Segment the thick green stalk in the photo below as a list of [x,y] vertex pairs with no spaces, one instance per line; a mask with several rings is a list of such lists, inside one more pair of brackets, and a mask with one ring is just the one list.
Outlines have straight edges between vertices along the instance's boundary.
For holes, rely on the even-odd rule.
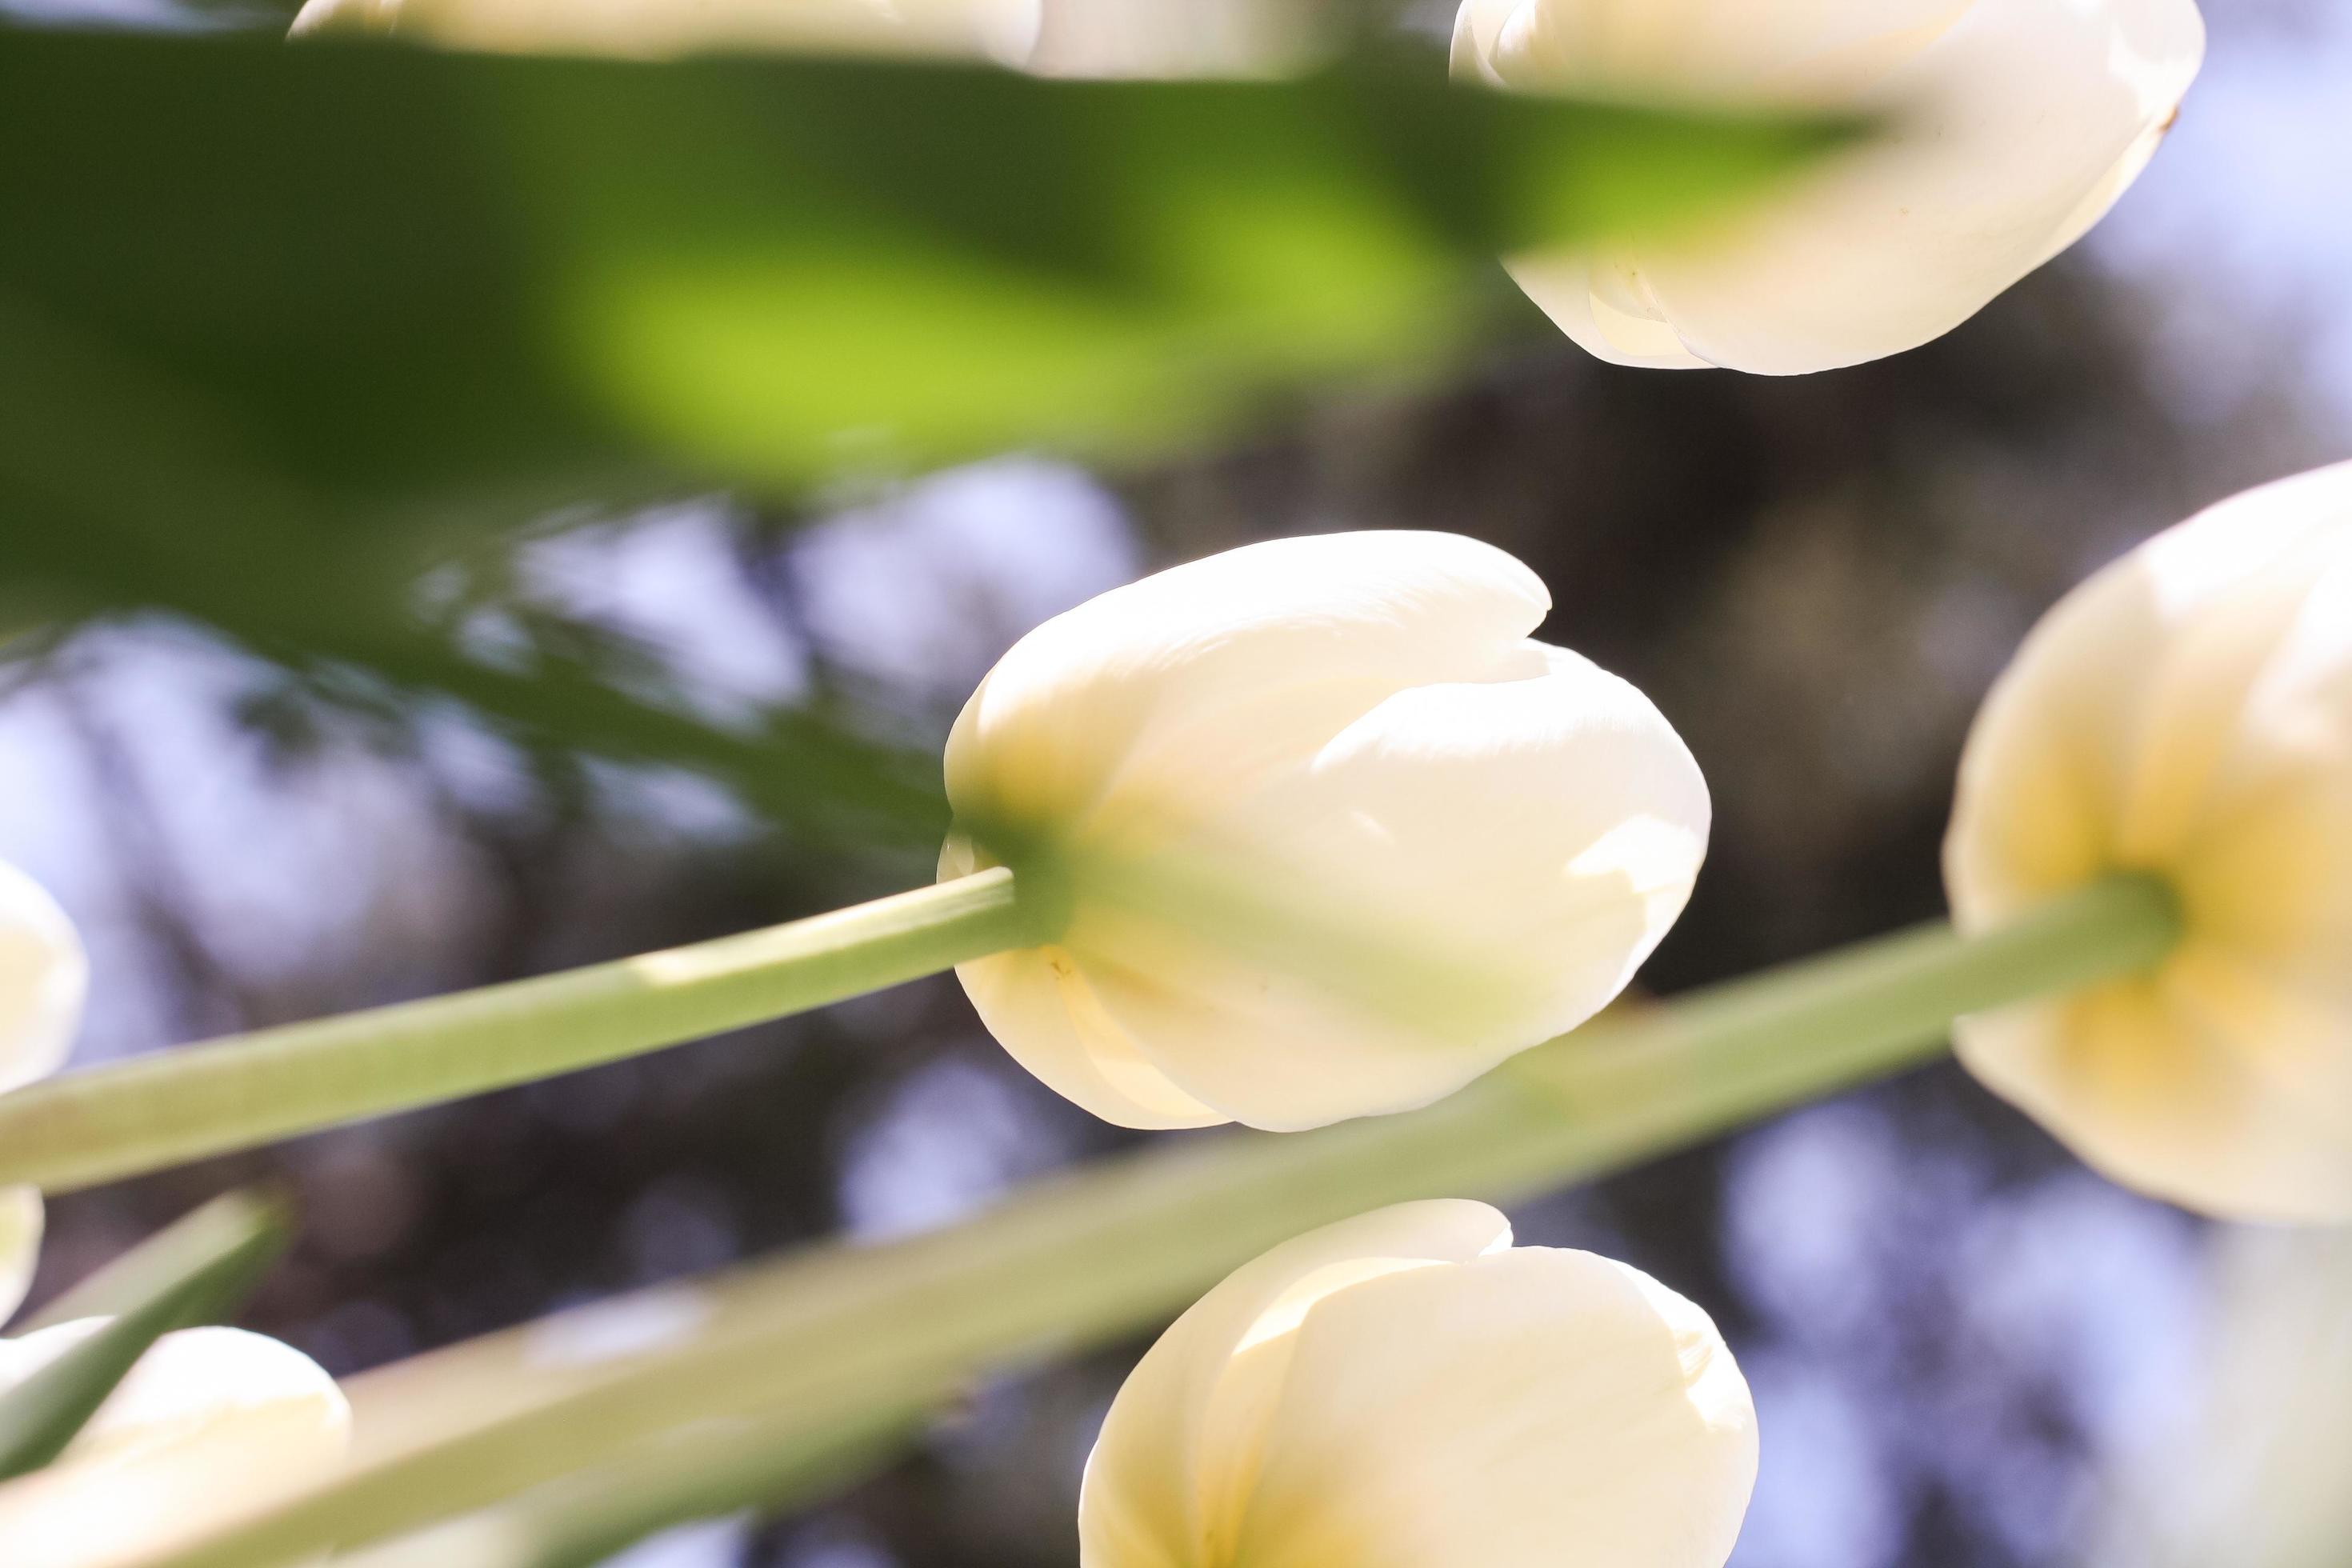
[[885,1247],[823,1247],[782,1263],[589,1310],[634,1315],[635,1353],[592,1365],[551,1364],[564,1335],[541,1325],[491,1337],[353,1384],[362,1430],[376,1435],[351,1468],[319,1489],[194,1547],[157,1557],[139,1568],[276,1568],[331,1546],[362,1544],[494,1503],[565,1474],[610,1462],[651,1436],[692,1422],[788,1411],[814,1431],[924,1402],[955,1379],[1112,1340],[1165,1319],[1239,1263],[1301,1231],[1387,1204],[1433,1195],[1509,1198],[1591,1176],[1927,1058],[1958,1016],[2077,989],[2149,967],[2178,942],[2179,912],[2167,889],[2129,878],[2080,891],[1991,934],[1968,939],[1940,926],[1891,937],[1589,1026],[1423,1111],[1296,1135],[1225,1134],[1163,1141],[1151,1150],[1051,1180],[957,1228]]
[[329,1127],[525,1082],[793,1014],[904,982],[1031,940],[1010,872],[1000,868],[775,928],[543,977],[278,1028],[53,1078],[0,1097],[0,1185],[25,1184],[67,1191]]
[[338,1568],[593,1568],[661,1530],[703,1519],[747,1510],[780,1516],[883,1468],[919,1436],[936,1405],[928,1402],[903,1409],[883,1409],[846,1427],[814,1432],[794,1416],[706,1425],[663,1439],[607,1466],[576,1474],[499,1506],[338,1560]]

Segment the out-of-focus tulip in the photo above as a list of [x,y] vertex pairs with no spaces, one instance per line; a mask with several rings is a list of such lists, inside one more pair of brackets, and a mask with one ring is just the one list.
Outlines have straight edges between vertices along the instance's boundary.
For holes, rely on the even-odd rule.
[[1345,1563],[1350,1568],[1540,1568],[1569,1562],[1610,1568],[1720,1568],[1735,1542],[1757,1471],[1757,1425],[1747,1384],[1706,1312],[1633,1268],[1584,1252],[1511,1247],[1507,1221],[1483,1204],[1433,1201],[1379,1211],[1296,1238],[1238,1271],[1195,1305],[1146,1355],[1116,1399],[1086,1470],[1080,1523],[1084,1568],[1228,1568],[1242,1563]]
[[87,963],[79,941],[68,919],[41,887],[14,867],[0,861],[0,1092],[56,1071],[71,1046],[87,985]]
[[987,58],[1017,64],[1036,47],[1039,35],[1038,0],[308,0],[292,26],[295,36],[342,33],[393,34],[463,48],[652,58],[744,49]]
[[1143,78],[1182,79],[1266,76],[1305,68],[1328,41],[1328,0],[1038,0],[1035,42],[1015,63],[1037,74],[1089,79]]
[[2104,216],[2150,160],[2201,63],[2205,32],[2194,0],[1468,0],[1459,13],[1453,53],[1456,73],[1510,89],[1661,95],[1718,104],[1880,112],[1891,118],[1880,134],[1746,214],[1707,227],[1603,248],[1520,255],[1511,268],[1521,287],[1579,345],[1613,363],[1662,368],[1719,366],[1774,375],[1823,371],[1909,350],[1948,331],[2080,237]]
[[[350,1440],[351,1409],[333,1380],[306,1356],[274,1340],[229,1328],[202,1328],[168,1334],[155,1343],[55,1463],[0,1489],[0,1533],[9,1568],[100,1568],[189,1538],[299,1489],[341,1461]],[[22,1381],[101,1325],[103,1320],[84,1320],[0,1343],[0,1392]]]
[[2352,1331],[2347,1331],[2346,1303],[2352,1300],[2352,1230],[2230,1227],[2210,1241],[2205,1272],[2210,1292],[2192,1398],[2166,1400],[2173,1415],[2135,1434],[2130,1458],[2106,1481],[2104,1527],[2078,1560],[2163,1568],[2308,1568],[2339,1562],[2352,1535],[2352,1489],[2344,1486],[2344,1458],[2352,1449]]
[[395,34],[461,47],[507,51],[667,57],[705,51],[763,49],[990,59],[1043,75],[1084,78],[1210,78],[1269,75],[1307,63],[1325,37],[1322,0],[308,0],[293,26],[297,36],[331,32]]
[[2118,870],[2156,873],[2178,892],[2186,933],[2174,953],[2149,975],[1963,1021],[1957,1046],[1969,1068],[2115,1179],[2209,1214],[2285,1221],[2352,1220],[2352,464],[2252,490],[2158,537],[2075,590],[2034,631],[1979,714],[1965,754],[1946,858],[1950,900],[1963,929],[1987,929],[2039,901]]
[[30,1287],[37,1268],[45,1226],[45,1208],[38,1191],[29,1186],[0,1188],[0,1322],[5,1322],[22,1302]]
[[[1058,942],[965,963],[958,974],[995,1037],[1045,1083],[1106,1120],[1141,1128],[1234,1121],[1282,1131],[1417,1107],[1447,1094],[1518,1051],[1576,1026],[1617,994],[1682,910],[1706,848],[1710,804],[1698,768],[1669,724],[1637,689],[1574,654],[1528,639],[1550,607],[1543,584],[1520,563],[1493,547],[1446,533],[1363,532],[1262,542],[1166,572],[1097,598],[1026,636],[986,678],[958,720],[946,751],[947,789],[962,827],[941,857],[943,879],[1036,849],[1027,868],[1074,867],[1069,920]],[[1219,885],[1238,894],[1222,911],[1213,893],[1189,920],[1134,890],[1160,879]],[[1460,955],[1479,982],[1401,995],[1416,955]]]
[[[87,960],[72,924],[44,889],[15,867],[0,861],[0,1092],[52,1073],[64,1060],[77,1029],[87,988]],[[5,1321],[23,1299],[31,1279],[42,1231],[43,1209],[37,1194],[26,1188],[0,1189],[0,1321]]]

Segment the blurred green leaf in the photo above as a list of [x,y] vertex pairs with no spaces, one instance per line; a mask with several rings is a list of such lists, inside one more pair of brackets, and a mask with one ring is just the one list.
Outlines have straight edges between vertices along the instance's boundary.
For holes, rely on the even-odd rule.
[[[771,60],[650,65],[471,57],[252,39],[0,33],[0,206],[10,217],[0,268],[0,345],[45,318],[141,380],[179,388],[214,461],[268,471],[285,503],[329,498],[360,507],[530,507],[719,478],[793,489],[851,466],[928,464],[1032,441],[1100,449],[1191,429],[1233,395],[1281,380],[1426,359],[1462,326],[1463,282],[1506,247],[1624,228],[1720,206],[1832,142],[1822,127],[1699,118],[1449,89],[1439,69],[1363,64],[1295,83],[1081,83],[921,65]],[[86,416],[101,437],[137,410],[65,401],[41,425]]]
[[157,1339],[175,1330],[214,1321],[239,1304],[285,1245],[289,1226],[283,1206],[248,1194],[232,1194],[207,1205],[162,1234],[72,1297],[77,1314],[108,1315],[110,1321],[0,1396],[0,1481],[47,1466],[62,1452]]
[[476,57],[245,37],[0,31],[0,593],[7,616],[50,621],[158,606],[190,616],[304,673],[456,697],[530,742],[709,771],[774,818],[849,838],[924,842],[943,826],[934,766],[819,717],[781,713],[759,732],[725,731],[632,694],[591,658],[542,649],[523,668],[474,658],[415,616],[417,575],[470,536],[548,516],[728,485],[785,500],[838,478],[901,472],[1017,445],[1116,457],[1203,433],[1267,392],[1356,372],[1427,373],[1465,341],[1502,248],[1714,212],[1837,142],[1839,128],[1694,117],[1448,89],[1438,64],[1356,63],[1297,83],[1076,83],[931,65],[720,59],[667,65]]
[[935,759],[874,743],[814,715],[775,711],[759,731],[723,730],[623,692],[582,657],[542,650],[524,668],[497,666],[468,656],[415,615],[407,557],[348,530],[351,514],[271,468],[238,438],[217,402],[158,374],[52,314],[29,309],[0,289],[0,585],[56,618],[163,606],[212,624],[259,655],[324,678],[331,689],[357,672],[365,696],[436,694],[454,698],[530,743],[552,743],[623,760],[692,766],[724,779],[774,819],[895,843],[935,841],[946,822]]
[[199,1207],[126,1251],[50,1301],[16,1331],[21,1333],[89,1318],[124,1316],[204,1270],[226,1252],[234,1250],[263,1222],[279,1224],[284,1217],[273,1205],[245,1193],[232,1193]]

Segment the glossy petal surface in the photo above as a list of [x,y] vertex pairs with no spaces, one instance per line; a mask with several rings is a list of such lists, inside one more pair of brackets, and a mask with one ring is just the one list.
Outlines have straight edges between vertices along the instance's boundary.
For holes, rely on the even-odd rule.
[[1574,250],[1515,257],[1512,271],[1530,297],[1589,353],[1618,363],[1661,368],[1721,366],[1768,374],[1802,374],[1864,362],[1916,347],[1948,331],[2084,234],[2128,188],[2155,152],[2203,60],[2204,27],[2192,0],[1468,0],[1459,15],[1454,48],[1456,73],[1515,90],[1600,90],[1882,113],[1889,123],[1865,145],[1745,214],[1696,233],[1640,240],[1606,252]]
[[[1423,1105],[1589,1016],[1617,994],[1681,911],[1703,857],[1711,815],[1704,780],[1672,727],[1637,690],[1576,655],[1528,639],[1549,606],[1542,585],[1512,557],[1467,539],[1432,533],[1356,533],[1245,547],[1115,591],[1031,633],[991,673],[959,721],[946,755],[950,797],[974,836],[1046,845],[1073,873],[1074,912],[1059,942],[966,964],[960,973],[988,1026],[1037,1076],[1097,1114],[1136,1127],[1191,1126],[1225,1119],[1283,1131]],[[978,865],[971,845],[959,841],[942,858],[943,875]]]
[[[277,1341],[229,1328],[202,1328],[168,1334],[155,1343],[54,1465],[12,1484],[0,1498],[0,1539],[7,1542],[9,1568],[102,1568],[189,1537],[293,1489],[341,1461],[350,1440],[350,1409],[332,1379],[307,1357]],[[0,1345],[0,1388],[14,1384],[100,1326],[92,1320],[53,1327]]]
[[1261,1563],[1427,1568],[1466,1563],[1523,1568],[1571,1560],[1601,1568],[1719,1568],[1734,1542],[1756,1473],[1755,1420],[1745,1383],[1704,1312],[1636,1271],[1586,1253],[1510,1248],[1507,1225],[1485,1205],[1428,1202],[1381,1211],[1303,1237],[1243,1269],[1209,1295],[1155,1346],[1119,1394],[1088,1468],[1080,1524],[1085,1568],[1228,1568]]

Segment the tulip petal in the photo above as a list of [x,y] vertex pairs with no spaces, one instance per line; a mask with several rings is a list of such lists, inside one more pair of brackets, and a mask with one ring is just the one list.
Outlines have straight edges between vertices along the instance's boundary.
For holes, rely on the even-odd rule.
[[2290,1125],[2329,1140],[2346,1173],[2338,1184],[2352,1183],[2352,1013],[2345,1008],[2340,980],[2335,987],[2298,985],[2264,963],[2231,952],[2220,943],[2200,938],[2177,953],[2162,973],[2163,1000],[2186,1026],[2232,1058],[2269,1100],[2285,1109]]
[[1281,1366],[1297,1338],[1293,1331],[1329,1294],[1386,1273],[1433,1264],[1461,1264],[1509,1245],[1508,1221],[1484,1204],[1434,1200],[1389,1208],[1319,1229],[1278,1247],[1234,1273],[1192,1308],[1149,1352],[1118,1394],[1087,1466],[1079,1515],[1085,1568],[1172,1568],[1200,1561],[1193,1553],[1222,1534],[1230,1537],[1247,1490],[1250,1459],[1281,1384]]
[[[308,1358],[274,1340],[224,1327],[175,1331],[157,1342],[53,1466],[14,1482],[0,1498],[0,1538],[8,1542],[8,1568],[79,1568],[122,1560],[183,1540],[299,1487],[341,1459],[349,1440],[350,1408],[332,1379]],[[12,1385],[96,1329],[100,1321],[89,1320],[47,1329],[0,1346],[0,1386]]]
[[[2176,880],[2200,948],[2243,968],[2293,1016],[2311,1016],[2315,1025],[2290,1031],[2305,1049],[2291,1050],[2284,1036],[2259,1054],[2261,1062],[2283,1058],[2296,1077],[2294,1091],[2316,1094],[2352,1115],[2352,1044],[2330,1051],[2315,1046],[2326,1027],[2352,1027],[2352,744],[2350,734],[2315,757],[2304,756],[2286,777],[2267,790],[2229,790],[2229,805],[2213,808],[2214,821],[2187,848]],[[2337,1087],[2322,1090],[2309,1074],[2332,1070]],[[2352,717],[2352,702],[2340,710]]]
[[1954,1037],[1959,1058],[1985,1086],[2059,1132],[2079,1156],[2119,1183],[2202,1212],[2282,1223],[2330,1222],[2352,1216],[2352,1165],[2342,1135],[2330,1133],[2308,1103],[2279,1092],[2237,1047],[2240,1042],[2181,1007],[2179,980],[2105,987],[2058,1006],[2020,1008],[1961,1020]]
[[1394,691],[1422,680],[1477,679],[1507,656],[1549,610],[1549,595],[1532,572],[1503,552],[1460,536],[1393,531],[1274,540],[1179,566],[1097,597],[1032,631],[993,669],[960,716],[946,750],[948,793],[961,817],[1045,826],[1066,837],[1089,829],[1091,813],[1113,794],[1128,812],[1182,818],[1211,807],[1226,791],[1270,769],[1300,763],[1332,733]]
[[1952,829],[1944,846],[1946,876],[1957,918],[1965,931],[1980,931],[2004,922],[2036,903],[2114,868],[2114,812],[2128,771],[2140,682],[2164,643],[2164,613],[2144,581],[2130,571],[2111,570],[2087,582],[2035,627],[1979,710],[1963,756]]
[[1182,1092],[1103,1010],[1086,974],[1065,949],[1050,947],[1005,953],[958,966],[958,978],[984,1025],[1024,1068],[1057,1093],[1106,1121],[1143,1131],[1214,1126],[1231,1119]]
[[[1103,1012],[1087,979],[1065,948],[1050,946],[1008,952],[956,966],[957,978],[984,1025],[1026,1070],[1061,1096],[1108,1122],[1140,1130],[1171,1130],[1219,1124],[1230,1119],[1181,1093]],[[938,868],[940,881],[951,880],[982,868],[982,858],[963,835],[951,834],[943,847]]]
[[1548,1568],[1567,1560],[1610,1568],[1720,1568],[1735,1541],[1757,1473],[1757,1437],[1748,1390],[1705,1312],[1633,1269],[1587,1253],[1527,1247],[1440,1268],[1388,1273],[1328,1296],[1304,1319],[1261,1444],[1263,1456],[1232,1563],[1349,1563],[1351,1568]]
[[1513,277],[1570,337],[1600,358],[1636,366],[1721,365],[1759,374],[1800,374],[1887,356],[1939,337],[2083,236],[2147,166],[2202,61],[2205,30],[2192,0],[1470,0],[1456,22],[1454,68],[1509,89],[1662,91],[1719,101],[1894,110],[1894,121],[1865,144],[1742,216],[1683,236],[1651,239],[1615,254],[1536,252],[1511,258]]
[[53,1072],[65,1059],[77,1029],[88,983],[88,963],[81,943],[69,920],[39,884],[12,866],[0,861],[0,1090],[15,1088]]
[[4,1324],[22,1303],[31,1285],[37,1268],[46,1214],[38,1189],[21,1186],[0,1189],[0,1324]]
[[[2208,798],[2232,780],[2219,769],[2250,721],[2245,705],[2259,678],[2278,703],[2319,701],[2322,726],[2344,711],[2326,685],[2288,681],[2273,653],[2289,626],[2332,618],[2310,614],[2318,587],[2352,560],[2352,463],[2252,491],[2162,535],[2084,583],[2036,626],[1988,699],[1969,740],[1946,867],[1962,919],[1989,925],[2105,869],[2165,861],[2192,835],[2250,820],[2235,801],[2275,786],[2270,774],[2234,779],[2235,795]],[[2352,663],[2341,656],[2318,662],[2341,672]]]
[[1915,56],[1963,15],[1976,0],[1468,0],[1457,16],[1454,64],[1500,86],[1535,91],[1570,88],[1717,96],[1814,106],[1847,101],[1889,70]]
[[[1709,369],[1717,366],[1690,351],[1652,300],[1644,299],[1637,310],[1625,310],[1609,300],[1641,292],[1637,272],[1623,260],[1580,254],[1545,254],[1516,258],[1507,265],[1510,275],[1527,295],[1573,342],[1599,359],[1635,369]],[[1614,268],[1614,287],[1605,287],[1599,275]]]
[[1276,75],[1307,65],[1324,37],[1313,6],[1305,0],[1043,0],[1035,46],[1020,63],[1037,74],[1087,79],[1229,79]]
[[1528,956],[1546,979],[1541,1012],[1528,1024],[1541,1037],[1568,1031],[1612,999],[1682,912],[1704,856],[1711,821],[1710,797],[1696,762],[1663,714],[1633,686],[1569,650],[1531,643],[1537,664],[1524,679],[1465,686],[1426,685],[1398,694],[1334,739],[1319,755],[1299,796],[1294,842],[1347,883],[1375,890],[1390,907],[1420,910],[1432,928]]
[[1743,224],[1735,237],[1651,258],[1646,276],[1668,318],[1695,353],[1716,363],[1763,374],[1802,374],[1901,353],[1950,331],[2091,226],[2085,205],[2096,192],[2120,195],[2119,168],[2147,161],[2147,139],[2168,119],[2202,63],[2202,25],[2190,0],[2121,0],[2095,6],[2046,0],[1979,0],[1914,65],[1919,79],[1889,85],[1924,92],[1928,101],[1885,137]]
[[1478,995],[1405,997],[1388,1014],[1206,933],[1161,933],[1148,973],[1118,955],[1141,942],[1073,942],[1107,1014],[1184,1091],[1256,1127],[1286,1131],[1423,1105],[1462,1086],[1513,1054],[1574,1027],[1615,997],[1682,910],[1706,848],[1710,806],[1699,769],[1668,723],[1636,689],[1571,653],[1528,644],[1529,674],[1517,680],[1418,686],[1391,697],[1329,741],[1307,770],[1227,809],[1223,823],[1252,839],[1273,883],[1313,889],[1339,934],[1378,919],[1367,934],[1400,952],[1456,953],[1486,981]]

